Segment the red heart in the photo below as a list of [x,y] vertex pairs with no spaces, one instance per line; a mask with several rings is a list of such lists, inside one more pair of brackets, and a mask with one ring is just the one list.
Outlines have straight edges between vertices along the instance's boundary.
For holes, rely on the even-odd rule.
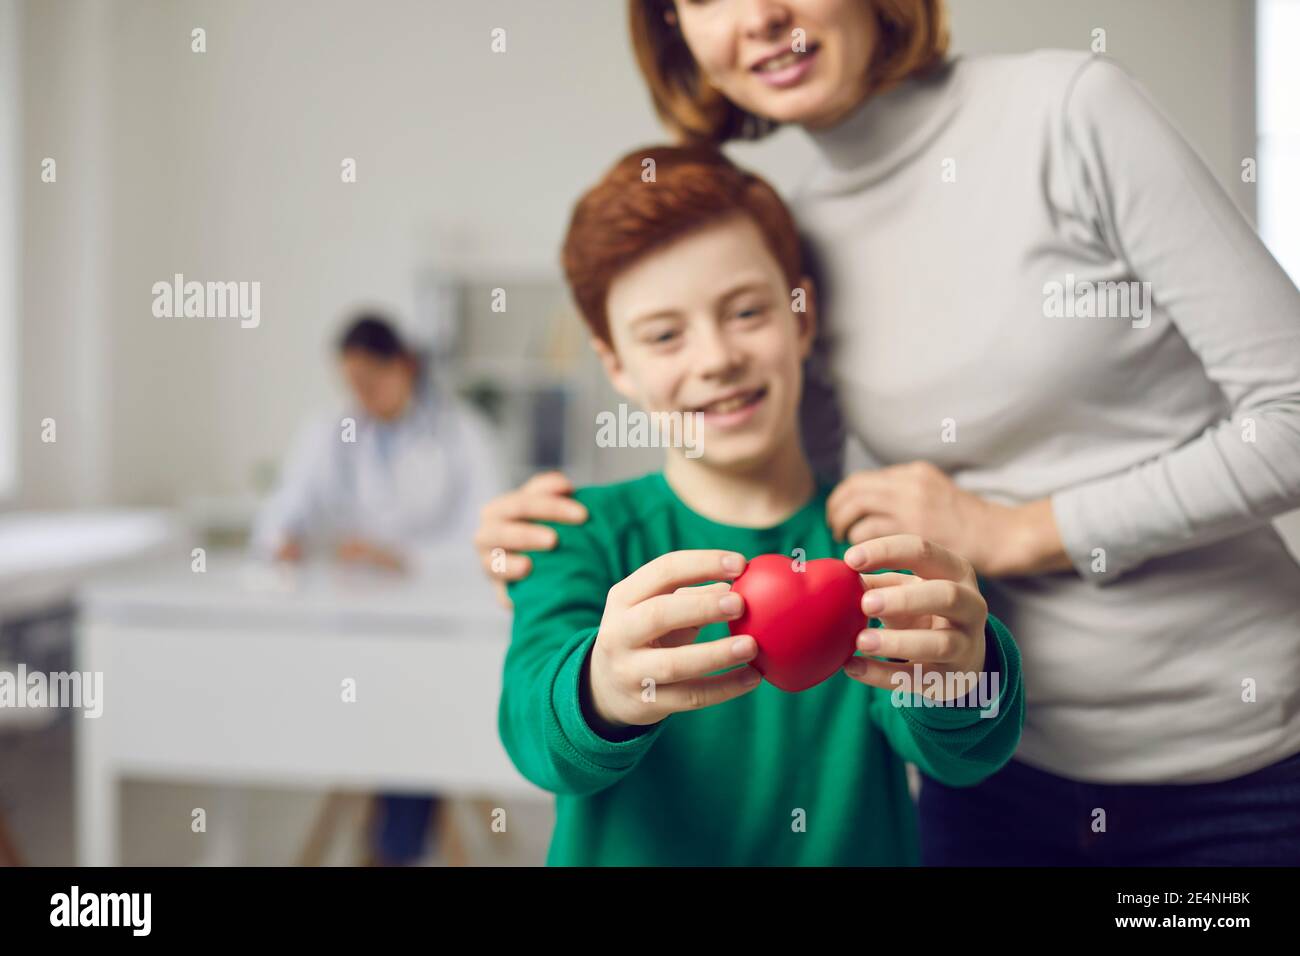
[[860,575],[840,559],[828,558],[803,563],[781,554],[763,554],[749,561],[745,570],[731,585],[745,600],[744,614],[730,623],[730,633],[754,635],[759,649],[752,665],[773,685],[787,692],[798,692],[819,684],[840,669],[855,652],[857,635],[869,623],[860,606],[864,589]]

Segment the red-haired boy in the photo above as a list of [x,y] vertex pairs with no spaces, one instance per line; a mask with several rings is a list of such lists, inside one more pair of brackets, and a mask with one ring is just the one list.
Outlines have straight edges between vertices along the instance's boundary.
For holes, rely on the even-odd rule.
[[[918,860],[916,823],[905,775],[905,760],[946,785],[972,785],[1001,767],[1018,745],[1024,710],[1019,653],[1006,627],[989,615],[969,562],[912,535],[866,541],[846,557],[868,585],[863,610],[886,625],[864,630],[846,672],[795,695],[763,682],[753,666],[755,639],[726,633],[744,603],[729,587],[750,558],[768,552],[814,559],[845,555],[824,521],[827,488],[818,486],[802,448],[797,415],[803,368],[813,340],[816,301],[789,212],[771,187],[712,150],[665,146],[626,155],[577,203],[563,250],[566,276],[612,385],[645,412],[703,421],[696,441],[666,448],[665,469],[632,481],[577,491],[591,517],[582,525],[554,524],[556,549],[531,553],[532,573],[509,587],[516,615],[500,705],[500,732],[508,753],[526,778],[557,794],[557,822],[548,863],[594,865],[908,865]],[[993,699],[962,698],[931,708],[893,693],[895,673],[912,674],[917,664],[928,674],[992,674]]]

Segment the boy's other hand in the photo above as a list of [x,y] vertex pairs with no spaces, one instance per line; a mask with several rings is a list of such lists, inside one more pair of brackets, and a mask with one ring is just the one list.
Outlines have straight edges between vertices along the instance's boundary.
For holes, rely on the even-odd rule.
[[531,572],[531,559],[518,552],[554,549],[557,541],[555,531],[537,523],[547,521],[568,524],[582,524],[588,519],[587,509],[569,496],[574,489],[568,478],[559,472],[546,472],[533,477],[519,488],[493,499],[481,510],[479,527],[475,535],[475,546],[484,570],[492,580],[499,600],[507,608],[512,607],[504,583],[522,579]]
[[[883,627],[865,629],[858,635],[857,648],[869,657],[853,657],[844,669],[847,674],[860,682],[893,691],[893,675],[899,671],[911,676],[914,663],[922,664],[922,673],[978,673],[985,668],[987,605],[980,591],[973,567],[968,560],[920,536],[901,534],[878,538],[852,546],[845,554],[845,562],[862,574],[866,589],[861,607],[866,615],[879,619]],[[914,575],[866,573],[888,568],[913,570]],[[942,681],[941,687],[960,687],[957,682]],[[891,658],[895,661],[880,661],[874,657]]]
[[[734,552],[718,550],[686,550],[668,553],[647,563],[610,589],[588,667],[591,710],[587,718],[604,736],[613,736],[628,726],[655,724],[671,713],[699,709],[739,697],[757,686],[762,676],[748,664],[757,655],[757,643],[751,635],[738,635],[698,644],[694,642],[702,625],[734,619],[743,612],[744,600],[731,590],[730,582],[744,570],[745,558]],[[735,668],[719,675],[712,673],[726,668]],[[707,581],[718,582],[708,586],[695,586]]]

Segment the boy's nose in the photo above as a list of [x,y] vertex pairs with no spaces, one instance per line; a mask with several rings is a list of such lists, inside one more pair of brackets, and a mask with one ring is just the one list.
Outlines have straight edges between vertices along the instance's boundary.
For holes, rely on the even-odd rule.
[[701,375],[708,377],[729,377],[744,365],[744,354],[721,331],[715,330],[704,335],[695,344],[694,350],[698,360],[698,369]]

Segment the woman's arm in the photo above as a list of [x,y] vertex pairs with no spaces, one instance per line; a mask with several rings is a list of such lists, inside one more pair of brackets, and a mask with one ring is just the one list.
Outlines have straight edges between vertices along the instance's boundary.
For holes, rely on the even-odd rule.
[[982,576],[993,578],[1069,570],[1071,566],[1047,498],[1017,506],[1007,506],[992,502],[959,487],[951,477],[929,462],[919,461],[853,472],[834,489],[827,502],[827,519],[836,538],[857,543],[893,534],[911,533],[941,545],[965,557]]
[[1251,529],[1300,504],[1300,293],[1192,150],[1124,70],[1106,59],[1093,59],[1079,73],[1066,102],[1066,133],[1078,201],[1107,241],[1128,262],[1135,278],[1151,283],[1152,294],[1222,392],[1229,416],[1187,443],[1124,472],[1064,489],[1050,497],[1052,516],[1072,565],[1087,579],[1101,585],[1152,558],[1196,547]]
[[[919,461],[852,473],[828,499],[828,519],[836,536],[856,542],[906,530],[962,553],[986,577],[1022,576],[1074,569],[1087,580],[1102,585],[1154,557],[1197,547],[1251,529],[1300,504],[1300,294],[1189,147],[1121,68],[1096,57],[1082,65],[1066,95],[1063,148],[1076,208],[1139,281],[1149,282],[1152,296],[1174,327],[1127,330],[1132,335],[1178,333],[1202,364],[1206,376],[1218,386],[1230,416],[1182,445],[1126,470],[1065,488],[1048,497],[1018,505],[999,505],[964,490],[934,465]],[[1181,383],[1167,380],[1157,387],[1177,390]]]

